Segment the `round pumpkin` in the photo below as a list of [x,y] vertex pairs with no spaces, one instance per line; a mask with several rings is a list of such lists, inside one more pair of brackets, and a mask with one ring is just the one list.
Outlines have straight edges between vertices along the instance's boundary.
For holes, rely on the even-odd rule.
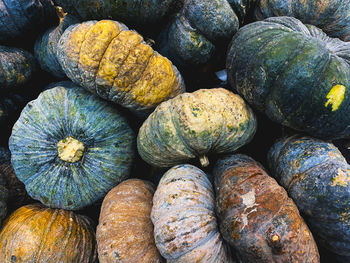
[[26,186],[28,192],[31,197],[51,207],[76,210],[91,204],[97,200],[104,197],[113,187],[129,176],[134,154],[134,148],[135,136],[126,120],[117,109],[80,87],[75,86],[72,82],[61,82],[56,87],[43,91],[36,100],[32,101],[26,105],[14,126],[9,141],[9,146],[11,153],[11,161],[17,176]]
[[272,174],[281,185],[287,190],[289,195],[294,201],[303,215],[314,235],[324,247],[342,256],[350,256],[350,212],[349,208],[350,196],[350,166],[346,161],[337,148],[331,143],[308,137],[301,137],[293,136],[281,139],[272,146],[268,154],[268,161]]
[[102,204],[99,221],[96,233],[99,259],[100,263],[109,262],[127,262],[149,263],[164,262],[155,245],[153,233],[153,225],[150,216],[152,205],[152,200],[154,192],[154,185],[150,182],[138,179],[128,179],[112,189],[105,197]]
[[204,172],[192,165],[179,165],[172,168],[165,173],[161,179],[154,195],[151,216],[154,228],[155,243],[162,256],[167,259],[167,262],[179,263],[206,262],[206,263],[233,262],[233,258],[229,248],[224,242],[218,229],[217,220],[215,214],[215,204],[214,193],[212,185]]
[[320,262],[317,246],[308,227],[300,215],[296,206],[285,190],[271,177],[267,174],[261,165],[251,158],[245,155],[239,154],[234,154],[221,159],[215,164],[213,174],[215,179],[216,199],[216,210],[220,224],[220,231],[227,242],[234,247],[242,262],[303,262],[307,263],[316,262]]
[[334,38],[330,38],[319,29],[314,26],[302,24],[299,20],[291,17],[273,17],[265,20],[249,24],[241,28],[232,40],[227,56],[227,64],[228,80],[232,88],[237,90],[253,107],[263,112],[274,121],[297,130],[306,132],[313,136],[325,139],[333,139],[346,137],[350,136],[350,116],[347,112],[350,105],[349,89],[350,85],[350,68],[349,64],[350,52],[350,44]]
[[67,28],[61,37],[59,41],[57,52],[58,59],[65,73],[72,81],[81,86],[105,99],[119,104],[136,112],[142,113],[149,112],[161,102],[184,92],[184,82],[179,72],[168,59],[160,55],[144,42],[142,37],[134,31],[130,30],[123,24],[110,20],[103,20],[99,21],[89,21],[73,25]]
[[170,167],[174,165],[183,163],[193,158],[200,158],[201,165],[206,166],[210,163],[206,155],[232,152],[250,141],[255,133],[257,124],[254,113],[241,97],[223,88],[215,88],[213,89],[201,89],[191,93],[185,93],[165,102],[161,103],[142,125],[138,133],[137,144],[139,154],[146,162],[154,166],[161,167]]
[[40,204],[34,204],[20,207],[4,222],[4,226],[0,234],[0,262],[22,262],[31,263],[40,262],[55,263],[59,262],[64,263],[69,263],[73,262],[80,263],[95,263],[97,258],[95,234],[92,223],[88,218],[63,209],[54,209],[48,208]]

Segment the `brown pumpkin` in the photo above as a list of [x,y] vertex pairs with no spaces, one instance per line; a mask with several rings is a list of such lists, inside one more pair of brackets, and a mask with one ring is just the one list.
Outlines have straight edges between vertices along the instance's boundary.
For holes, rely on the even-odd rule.
[[154,192],[154,187],[152,183],[138,179],[129,179],[119,184],[108,193],[104,199],[102,204],[99,222],[96,233],[99,256],[100,263],[109,262],[128,262],[149,263],[164,262],[164,260],[160,255],[155,245],[153,234],[153,225],[151,221],[150,215],[152,207],[152,200]]

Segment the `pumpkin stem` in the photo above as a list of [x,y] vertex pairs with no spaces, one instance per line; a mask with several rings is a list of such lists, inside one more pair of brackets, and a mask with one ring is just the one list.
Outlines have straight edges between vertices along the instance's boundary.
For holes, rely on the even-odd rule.
[[209,165],[209,160],[207,156],[204,155],[199,158],[199,159],[202,166],[205,167]]
[[57,143],[57,147],[58,155],[62,161],[71,162],[76,162],[80,160],[84,152],[85,148],[84,144],[81,142],[70,136],[63,139],[61,140]]

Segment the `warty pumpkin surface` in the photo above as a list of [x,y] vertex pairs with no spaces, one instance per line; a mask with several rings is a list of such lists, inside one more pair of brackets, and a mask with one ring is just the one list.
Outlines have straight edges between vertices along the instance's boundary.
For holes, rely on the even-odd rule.
[[7,218],[0,233],[0,262],[16,262],[35,263],[39,262],[54,263],[60,262],[61,263],[96,263],[97,259],[95,233],[90,219],[84,216],[76,214],[71,211],[47,208],[41,204],[33,204],[19,208]]
[[250,141],[255,133],[257,124],[255,116],[251,109],[240,96],[222,88],[215,88],[213,89],[201,89],[191,93],[185,93],[165,102],[161,103],[142,125],[138,133],[137,144],[139,154],[145,161],[154,166],[161,167],[170,167],[174,165],[183,163],[193,158],[199,158],[203,166],[209,165],[207,155],[232,152]]
[[37,99],[27,104],[13,128],[9,143],[12,164],[17,176],[25,185],[30,196],[51,207],[76,210],[91,204],[103,196],[117,184],[128,177],[134,156],[134,149],[135,135],[124,117],[120,114],[118,110],[94,95],[68,81],[60,83],[55,87],[42,92]]
[[234,263],[232,253],[226,243],[224,243],[218,228],[215,212],[215,201],[213,188],[205,173],[196,167],[191,165],[179,165],[172,168],[165,173],[160,181],[153,198],[153,205],[151,214],[151,218],[154,225],[154,233],[156,245],[162,256],[166,258],[167,262],[178,263],[190,263],[194,262],[203,263]]
[[220,231],[227,242],[234,247],[241,262],[264,262],[268,263],[277,262],[296,262],[303,263],[320,262],[317,246],[308,227],[300,215],[296,206],[285,190],[274,179],[268,175],[260,164],[248,156],[240,154],[234,154],[218,160],[214,167],[213,175],[215,179],[216,201],[216,210],[220,224]]
[[265,20],[249,24],[241,28],[233,38],[227,56],[227,64],[228,80],[232,89],[236,89],[253,107],[263,112],[272,120],[299,131],[304,131],[315,137],[326,139],[335,139],[350,136],[350,116],[348,112],[350,105],[349,91],[350,79],[350,68],[349,64],[350,52],[350,43],[329,37],[315,26],[302,24],[299,20],[291,17],[273,17]]
[[121,262],[156,263],[165,262],[159,253],[155,244],[153,233],[153,225],[150,216],[154,191],[154,185],[150,182],[138,179],[128,179],[115,187],[107,194],[103,201],[100,214],[99,222],[96,233],[99,259],[100,263],[109,262]]
[[308,137],[293,136],[281,139],[272,146],[268,154],[268,161],[271,171],[271,173],[282,186],[287,190],[289,195],[294,201],[303,215],[315,237],[326,248],[337,254],[345,256],[350,256],[350,212],[349,208],[350,196],[350,167],[338,149],[331,143]]
[[60,38],[57,51],[58,59],[65,73],[72,81],[81,86],[107,100],[117,103],[134,111],[143,113],[153,110],[158,104],[179,94],[184,92],[184,82],[179,72],[168,59],[160,55],[144,42],[142,36],[134,31],[130,30],[123,24],[110,20],[102,20],[100,21],[88,21],[68,27]]

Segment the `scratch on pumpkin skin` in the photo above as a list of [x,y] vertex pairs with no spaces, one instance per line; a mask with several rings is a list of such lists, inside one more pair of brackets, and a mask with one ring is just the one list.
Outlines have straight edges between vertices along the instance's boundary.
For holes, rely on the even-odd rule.
[[342,168],[338,168],[338,175],[332,179],[332,183],[331,186],[333,186],[333,187],[337,185],[345,187],[347,187],[349,182],[350,182],[350,178],[349,173],[343,173],[345,172],[340,169]]

